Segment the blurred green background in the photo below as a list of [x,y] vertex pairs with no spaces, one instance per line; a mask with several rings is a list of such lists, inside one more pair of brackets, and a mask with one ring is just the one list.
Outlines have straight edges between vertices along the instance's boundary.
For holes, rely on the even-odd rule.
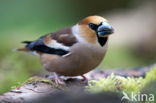
[[[56,31],[67,26],[70,26],[76,23],[81,19],[87,16],[92,15],[100,15],[105,17],[111,22],[115,29],[117,28],[116,24],[122,23],[123,24],[127,22],[123,22],[117,23],[112,21],[118,21],[123,19],[117,16],[114,20],[115,15],[121,15],[117,12],[122,10],[122,16],[126,12],[131,11],[135,13],[135,11],[140,5],[149,4],[150,1],[152,5],[154,1],[147,0],[95,0],[97,1],[91,0],[0,0],[0,93],[4,92],[9,90],[11,86],[17,85],[25,80],[31,76],[41,74],[45,72],[40,63],[37,57],[24,53],[13,52],[13,48],[23,47],[20,42],[26,40],[34,40],[38,38],[38,37],[47,33]],[[145,53],[138,50],[144,51],[139,49],[140,45],[124,46],[117,43],[113,43],[112,41],[123,41],[122,36],[118,35],[119,39],[114,40],[110,40],[110,44],[105,60],[101,63],[100,68],[125,68],[145,65],[153,63],[156,59],[154,57],[155,52],[152,54],[151,50],[149,54],[151,54],[150,56],[144,54],[148,54],[148,49]],[[135,20],[135,17],[130,19]],[[138,23],[142,23],[139,20]],[[127,41],[131,41],[128,38]],[[118,36],[116,33],[114,35]],[[131,44],[130,42],[126,44]],[[132,32],[138,32],[137,31]],[[121,43],[124,44],[126,43]]]

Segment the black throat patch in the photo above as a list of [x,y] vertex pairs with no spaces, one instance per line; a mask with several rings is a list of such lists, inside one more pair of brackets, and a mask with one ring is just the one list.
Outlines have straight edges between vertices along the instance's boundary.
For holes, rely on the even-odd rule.
[[97,35],[98,41],[102,47],[105,45],[108,39],[108,37],[98,37]]

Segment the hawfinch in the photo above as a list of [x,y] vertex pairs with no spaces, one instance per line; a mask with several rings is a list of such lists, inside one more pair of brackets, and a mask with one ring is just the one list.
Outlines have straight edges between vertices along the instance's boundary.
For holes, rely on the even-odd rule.
[[109,35],[113,33],[113,29],[111,25],[107,22],[107,20],[102,17],[98,16],[90,16],[83,19],[76,24],[70,27],[65,28],[56,32],[45,35],[34,41],[26,41],[22,42],[26,44],[27,45],[23,48],[18,49],[18,51],[24,51],[33,53],[37,54],[40,58],[41,62],[46,70],[55,74],[55,82],[60,84],[64,81],[60,79],[60,75],[63,76],[82,76],[84,80],[85,79],[86,79],[84,75],[82,75],[86,73],[98,66],[103,59],[106,53],[107,49],[107,44],[109,36]]

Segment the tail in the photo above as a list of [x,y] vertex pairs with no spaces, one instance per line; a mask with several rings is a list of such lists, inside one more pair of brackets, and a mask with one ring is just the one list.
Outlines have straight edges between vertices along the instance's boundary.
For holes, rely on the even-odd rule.
[[20,42],[26,44],[24,48],[19,48],[12,50],[15,51],[19,51],[30,52],[31,51],[28,47],[31,42],[32,44],[32,41],[22,41],[24,42]]
[[33,41],[23,41],[20,43],[29,44]]
[[18,48],[12,51],[20,51],[28,52],[32,51],[28,48]]

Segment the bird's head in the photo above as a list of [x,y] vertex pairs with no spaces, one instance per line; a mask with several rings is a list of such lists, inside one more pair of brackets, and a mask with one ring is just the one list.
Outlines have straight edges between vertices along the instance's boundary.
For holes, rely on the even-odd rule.
[[98,40],[98,42],[102,42],[101,40],[99,41],[99,39],[106,38],[111,34],[115,31],[114,30],[110,24],[109,24],[107,20],[100,16],[91,16],[87,17],[81,20],[78,24],[80,28],[81,32],[80,35],[86,39],[87,39],[87,41],[94,43],[96,43]]

